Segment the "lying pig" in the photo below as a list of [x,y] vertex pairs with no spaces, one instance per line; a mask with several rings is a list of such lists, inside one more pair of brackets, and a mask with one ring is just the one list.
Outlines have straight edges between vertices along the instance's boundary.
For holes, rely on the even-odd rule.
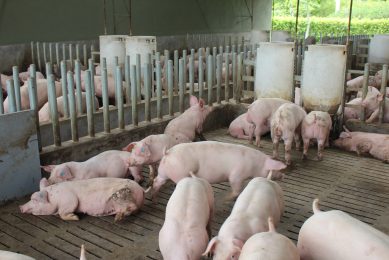
[[163,156],[163,149],[169,149],[179,143],[185,142],[187,140],[178,140],[171,136],[166,134],[161,134],[157,135],[151,135],[137,142],[133,142],[123,148],[123,151],[132,152],[128,159],[129,165],[139,167],[145,165],[151,165],[150,172],[150,180],[154,180],[154,173],[157,166]]
[[[231,122],[228,131],[230,135],[237,138],[249,140],[251,136],[251,138],[252,138],[255,126],[247,121],[247,113],[244,113]],[[261,135],[265,133],[269,130],[268,129],[264,127],[263,129],[263,133],[261,133]]]
[[0,250],[0,259],[3,260],[35,260],[34,258],[24,255],[8,251],[6,251]]
[[51,184],[67,181],[76,180],[88,179],[102,177],[126,178],[131,174],[136,182],[140,182],[143,178],[141,174],[142,167],[136,166],[130,167],[128,162],[131,155],[131,153],[123,151],[110,150],[101,153],[83,162],[68,162],[57,165],[47,165],[42,167],[45,171],[51,173],[48,182]]
[[[38,116],[39,114],[39,122],[44,122],[49,121],[51,120],[49,102],[47,102],[39,111]],[[58,117],[61,118],[65,116],[65,114],[63,104],[63,96],[61,96],[57,98],[57,105]],[[82,103],[81,112],[83,114],[87,112],[86,99],[86,94],[85,92],[81,92],[81,99]],[[98,100],[96,97],[94,97],[95,107],[97,111],[99,109],[99,105]],[[80,109],[78,106],[78,102],[74,102],[76,103],[76,115]],[[75,100],[77,100],[77,93],[75,93]]]
[[230,215],[222,225],[217,236],[210,241],[206,250],[203,255],[206,255],[212,252],[214,260],[221,260],[238,259],[244,243],[253,235],[259,232],[269,231],[268,220],[270,216],[276,224],[279,222],[284,209],[284,203],[283,192],[281,188],[277,183],[270,180],[270,175],[266,178],[257,177],[251,180],[243,191],[239,196],[236,201]]
[[164,133],[174,137],[183,142],[193,141],[197,134],[201,135],[204,121],[207,116],[211,111],[211,107],[205,107],[205,103],[202,99],[198,100],[195,96],[190,96],[190,107],[182,114],[170,121],[166,127]]
[[[28,71],[19,73],[19,80],[23,82],[29,81],[27,80],[30,78],[30,74],[29,69]],[[45,79],[44,75],[41,72],[37,71],[36,72],[36,79]]]
[[[45,79],[38,79],[37,82],[37,106],[38,110],[40,109],[47,103],[48,99],[47,84],[47,80]],[[23,86],[20,87],[21,101],[21,110],[31,109],[30,108],[30,104],[28,87],[28,83],[26,81]],[[62,95],[62,92],[61,83],[57,81],[55,81],[56,96],[58,97]],[[4,101],[4,109],[5,113],[8,113],[8,101],[9,103],[8,96]]]
[[144,202],[144,195],[146,191],[137,183],[131,180],[116,178],[97,178],[58,183],[49,186],[47,179],[43,178],[40,183],[40,191],[33,193],[30,201],[20,207],[21,213],[29,213],[35,215],[52,215],[59,214],[60,218],[64,220],[79,220],[78,216],[73,213],[78,212],[94,216],[104,216],[116,214],[115,221],[119,221],[124,217],[140,209]]
[[280,139],[284,140],[285,146],[285,156],[286,164],[289,165],[291,164],[291,157],[290,153],[292,145],[293,140],[295,140],[297,151],[300,147],[300,140],[301,126],[302,122],[306,115],[306,113],[303,108],[293,103],[285,103],[278,108],[274,114],[271,120],[271,134],[273,142],[273,158],[278,158],[278,147]]
[[[108,97],[111,98],[115,98],[116,88],[115,84],[115,80],[113,76],[107,76],[107,83]],[[103,96],[102,91],[102,76],[96,75],[94,77],[95,90],[95,94],[97,97],[101,97]],[[81,89],[84,91],[86,91],[85,75],[86,75],[85,71],[81,71]],[[122,85],[122,91],[123,89],[123,83]],[[76,76],[73,77],[76,78]]]
[[[360,111],[358,108],[350,107],[345,107],[344,110],[344,122],[345,122],[350,119],[359,119],[360,117]],[[357,97],[357,98],[354,99],[345,104],[347,105],[351,105],[360,106],[362,103],[362,98]],[[340,106],[338,112],[340,115],[341,108]]]
[[164,223],[159,233],[159,247],[164,260],[170,260],[175,259],[180,260],[186,259],[189,260],[195,260],[200,259],[201,255],[205,250],[211,236],[211,223],[214,207],[214,197],[211,185],[206,180],[195,177],[189,178],[185,178],[179,181],[176,186],[174,191],[169,200],[166,207],[166,214]]
[[158,169],[158,175],[155,179],[153,185],[153,199],[161,187],[169,179],[176,183],[183,178],[188,177],[191,170],[197,176],[205,179],[212,184],[229,181],[232,188],[231,198],[236,197],[240,193],[243,181],[251,177],[267,176],[270,170],[275,178],[282,178],[282,173],[278,172],[287,166],[281,162],[272,159],[267,155],[258,150],[241,145],[232,144],[213,141],[179,144],[173,147],[167,151],[162,159]]
[[261,133],[266,133],[268,128],[270,131],[270,120],[273,114],[281,105],[287,103],[291,102],[278,98],[259,98],[249,106],[247,114],[247,121],[255,125],[254,133],[256,138],[256,145],[260,148],[260,141]]
[[[382,79],[382,74],[383,70],[379,70],[379,72],[378,70],[374,77],[376,83],[376,87],[380,88],[381,87]],[[387,78],[387,84],[385,85],[389,85],[389,75]]]
[[[366,123],[371,123],[377,120],[378,120],[380,103],[384,100],[384,95],[380,93],[380,91],[375,88],[369,86],[368,88],[368,92],[365,98],[362,102],[362,106],[369,111],[373,111],[369,117],[370,118],[366,119]],[[385,123],[389,123],[389,99],[385,97],[385,107],[383,121]]]
[[327,112],[317,111],[311,111],[304,119],[302,122],[301,133],[304,145],[303,155],[303,159],[307,158],[307,154],[310,142],[310,139],[316,139],[318,144],[318,152],[317,156],[318,160],[322,160],[323,156],[322,152],[324,148],[324,145],[329,146],[329,135],[332,128],[332,121],[330,116]]
[[389,253],[389,236],[339,210],[333,210],[325,212],[321,211],[318,206],[318,198],[313,201],[313,209],[314,215],[307,219],[301,228],[298,238],[297,246],[300,252],[301,260],[316,259],[325,260],[342,259],[365,260],[388,259]]
[[300,260],[299,252],[297,248],[292,241],[285,236],[280,234],[276,232],[273,221],[270,216],[268,219],[269,232],[264,232],[258,233],[252,236],[248,239],[244,245],[240,254],[239,260],[255,260],[259,259],[274,260]]
[[389,163],[389,135],[381,134],[370,133],[360,132],[349,132],[347,129],[346,132],[342,132],[337,140],[334,141],[334,146],[347,151],[355,152],[359,155],[364,154],[369,154],[374,157],[386,163]]
[[[362,75],[348,81],[347,82],[346,84],[347,88],[347,92],[356,92],[363,88],[363,78],[364,76]],[[369,76],[368,82],[368,86],[379,87],[379,86],[375,80],[375,77],[373,76]]]

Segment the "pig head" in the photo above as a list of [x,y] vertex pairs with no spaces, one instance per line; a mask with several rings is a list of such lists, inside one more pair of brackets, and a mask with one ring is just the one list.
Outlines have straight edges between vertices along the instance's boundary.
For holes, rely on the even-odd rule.
[[50,203],[48,196],[48,192],[46,190],[42,190],[32,194],[31,199],[30,201],[25,204],[20,206],[19,208],[20,208],[21,213],[27,213],[35,215],[48,215],[55,214],[57,210],[57,209],[56,205]]
[[48,179],[48,183],[51,184],[67,181],[74,179],[74,177],[72,173],[70,168],[67,166],[67,162],[59,165],[49,165],[41,166],[42,169],[47,172],[50,173],[50,177]]

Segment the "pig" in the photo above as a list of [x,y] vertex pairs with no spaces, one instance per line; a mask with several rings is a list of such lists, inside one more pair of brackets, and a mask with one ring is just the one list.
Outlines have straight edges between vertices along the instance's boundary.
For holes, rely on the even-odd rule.
[[205,107],[205,102],[201,99],[198,100],[195,96],[190,96],[190,107],[182,114],[170,121],[166,127],[164,133],[184,142],[194,141],[196,134],[202,135],[203,124],[208,114],[212,111],[212,107]]
[[346,213],[339,210],[333,210],[325,212],[321,211],[318,206],[319,200],[315,199],[313,203],[313,210],[314,214],[309,218],[305,222],[301,228],[299,233],[297,245],[300,254],[301,260],[307,260],[316,259],[325,260],[342,259],[365,260],[388,259],[389,253],[389,237],[380,231],[362,222]]
[[179,143],[184,142],[188,140],[179,140],[169,135],[165,134],[160,134],[158,135],[151,135],[137,142],[133,142],[123,148],[123,151],[132,152],[128,160],[129,165],[139,167],[145,165],[151,165],[149,176],[151,182],[154,180],[154,173],[156,168],[163,156],[163,149],[169,149]]
[[300,260],[299,252],[297,248],[292,241],[285,236],[280,234],[276,232],[273,221],[270,216],[268,219],[269,232],[264,232],[258,233],[252,236],[248,239],[244,245],[240,254],[239,260],[255,260],[259,259],[274,260]]
[[125,217],[139,210],[143,204],[146,191],[136,182],[128,179],[112,178],[97,178],[57,183],[53,185],[49,185],[47,179],[43,178],[40,183],[40,191],[33,193],[30,201],[25,204],[20,206],[21,213],[26,213],[36,215],[54,215],[59,214],[60,218],[64,220],[79,220],[79,217],[74,213],[78,212],[94,216],[104,216],[116,214],[115,221],[120,221]]
[[307,159],[307,154],[310,142],[310,139],[316,139],[318,144],[318,151],[317,156],[318,160],[322,160],[323,156],[322,152],[324,148],[324,145],[329,146],[329,135],[332,128],[332,121],[330,116],[327,112],[317,111],[312,111],[307,115],[306,115],[302,122],[301,133],[304,145],[303,155],[303,159]]
[[5,93],[7,92],[7,86],[6,84],[7,80],[10,80],[14,78],[11,76],[10,76],[4,74],[0,74],[0,81],[2,88],[2,92]]
[[[254,124],[248,123],[247,118],[247,113],[244,113],[231,122],[228,131],[231,136],[242,139],[249,140],[249,138],[253,136],[254,128],[255,128]],[[260,133],[263,134],[269,130],[264,127],[263,129],[264,133]]]
[[[383,70],[379,70],[379,72],[378,70],[374,77],[376,83],[376,87],[380,88],[382,83],[382,74]],[[387,78],[387,81],[386,85],[389,85],[389,75]]]
[[3,260],[35,260],[34,258],[24,255],[8,251],[6,251],[0,250],[0,259]]
[[[48,100],[47,84],[47,80],[45,79],[37,79],[37,110],[41,109]],[[28,87],[28,83],[26,81],[23,86],[22,85],[20,89],[21,99],[21,109],[23,110],[30,109],[30,104]],[[62,95],[62,92],[61,83],[57,81],[55,81],[56,96],[58,97]],[[5,113],[8,113],[9,106],[8,103],[9,102],[8,97],[4,100],[4,109]]]
[[159,233],[159,247],[164,260],[195,260],[200,259],[202,254],[205,250],[211,236],[211,221],[214,209],[214,197],[212,187],[206,180],[194,176],[192,177],[184,178],[177,183],[176,187],[167,204],[166,209],[166,214],[164,223]]
[[218,142],[214,141],[199,142],[179,144],[173,147],[166,152],[160,163],[158,170],[158,174],[153,183],[153,199],[161,187],[169,179],[176,183],[183,178],[188,177],[191,170],[197,176],[205,179],[212,184],[229,181],[232,188],[232,193],[230,198],[235,198],[240,193],[243,181],[251,177],[267,176],[269,171],[273,171],[273,177],[278,179],[282,177],[280,170],[286,168],[286,164],[272,159],[267,155],[258,150],[241,145]]
[[271,180],[271,173],[267,178],[257,177],[251,180],[236,200],[230,215],[222,225],[217,236],[210,241],[204,254],[213,253],[213,260],[223,260],[238,259],[244,243],[253,235],[259,232],[269,231],[268,220],[270,216],[274,221],[276,225],[279,222],[284,210],[284,203],[283,192],[280,186],[275,182]]
[[[344,109],[344,122],[345,122],[350,119],[359,119],[360,117],[360,112],[358,108],[352,107],[347,107],[347,105]],[[348,105],[361,106],[362,102],[362,98],[358,97],[352,100],[345,104]],[[339,107],[338,114],[342,113],[341,112],[341,107]]]
[[386,163],[389,163],[389,135],[381,134],[370,133],[360,132],[351,132],[346,129],[346,131],[341,133],[338,139],[333,142],[334,146],[347,151],[355,152],[359,155],[364,154],[369,154],[375,158],[379,159]]
[[[266,133],[265,129],[270,129],[270,120],[274,112],[283,104],[287,103],[291,103],[291,102],[278,98],[259,98],[249,106],[247,114],[247,121],[255,125],[255,129],[254,132],[256,140],[255,143],[260,148],[260,141],[261,133]],[[253,139],[249,139],[251,144]]]
[[299,150],[300,146],[300,140],[301,126],[302,122],[306,115],[306,113],[303,108],[293,103],[285,103],[278,108],[274,114],[271,120],[271,135],[273,142],[273,158],[278,158],[278,147],[280,139],[284,140],[285,146],[285,156],[286,164],[289,165],[291,164],[291,157],[290,153],[292,145],[294,139],[296,144],[296,149]]
[[[39,111],[38,116],[39,114],[39,122],[46,122],[51,120],[49,102],[47,102]],[[65,116],[65,114],[63,104],[63,96],[57,98],[57,107],[59,119]],[[81,99],[82,103],[81,112],[83,114],[87,112],[86,101],[86,94],[85,92],[81,92]],[[99,109],[99,105],[98,100],[96,97],[94,97],[95,107],[97,111]],[[77,102],[75,102],[76,104],[76,112],[77,114],[79,110],[80,112],[80,108],[78,106]],[[75,100],[77,100],[77,95],[75,92]],[[69,101],[69,96],[68,99]]]
[[[23,82],[29,81],[27,80],[30,78],[30,74],[29,69],[28,71],[19,73],[19,80]],[[37,71],[36,74],[36,79],[45,79],[44,75],[41,72]]]
[[83,162],[68,162],[57,165],[46,165],[41,167],[50,174],[48,181],[51,184],[67,181],[87,179],[93,178],[104,177],[126,178],[131,174],[136,182],[140,182],[143,178],[141,174],[142,167],[137,166],[129,166],[128,161],[131,156],[131,152],[110,150],[101,153]]
[[[362,75],[348,81],[347,82],[346,84],[347,88],[347,92],[356,92],[363,88],[363,78],[364,76]],[[374,76],[369,76],[368,82],[368,86],[378,87],[378,85],[376,81]]]
[[[116,89],[115,84],[115,80],[113,76],[109,76],[108,74],[107,79],[107,83],[108,97],[111,98],[115,98]],[[102,97],[102,76],[96,75],[94,77],[95,91],[95,95],[99,97]],[[81,89],[86,92],[85,74],[86,76],[85,71],[82,71],[81,74]],[[123,90],[123,83],[122,85],[122,92]],[[76,77],[77,76],[74,76],[74,80]]]
[[373,111],[369,117],[370,118],[366,119],[366,123],[371,123],[377,120],[378,120],[380,103],[385,99],[385,107],[383,121],[385,123],[389,123],[389,99],[385,97],[384,96],[384,95],[380,93],[380,91],[375,88],[369,86],[368,88],[368,92],[365,98],[362,102],[362,106],[366,109],[370,111]]

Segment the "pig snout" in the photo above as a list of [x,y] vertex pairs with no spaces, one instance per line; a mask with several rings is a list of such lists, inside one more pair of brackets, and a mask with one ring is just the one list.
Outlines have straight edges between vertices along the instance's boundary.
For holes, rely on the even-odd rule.
[[26,203],[26,204],[19,206],[20,212],[23,213],[31,213],[32,211],[32,207],[28,205],[30,203]]

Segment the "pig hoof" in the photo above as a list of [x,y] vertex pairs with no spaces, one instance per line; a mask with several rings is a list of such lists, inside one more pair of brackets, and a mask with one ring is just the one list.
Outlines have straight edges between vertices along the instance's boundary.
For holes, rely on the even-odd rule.
[[122,220],[124,216],[124,213],[120,213],[122,212],[118,213],[115,215],[114,223],[115,221],[115,223]]
[[71,221],[78,221],[79,219],[79,217],[73,213],[69,213],[67,214],[61,214],[60,216],[62,220]]
[[286,163],[287,166],[290,166],[292,164],[291,160],[287,160]]
[[302,155],[302,160],[306,160],[307,159],[307,155],[305,154]]

